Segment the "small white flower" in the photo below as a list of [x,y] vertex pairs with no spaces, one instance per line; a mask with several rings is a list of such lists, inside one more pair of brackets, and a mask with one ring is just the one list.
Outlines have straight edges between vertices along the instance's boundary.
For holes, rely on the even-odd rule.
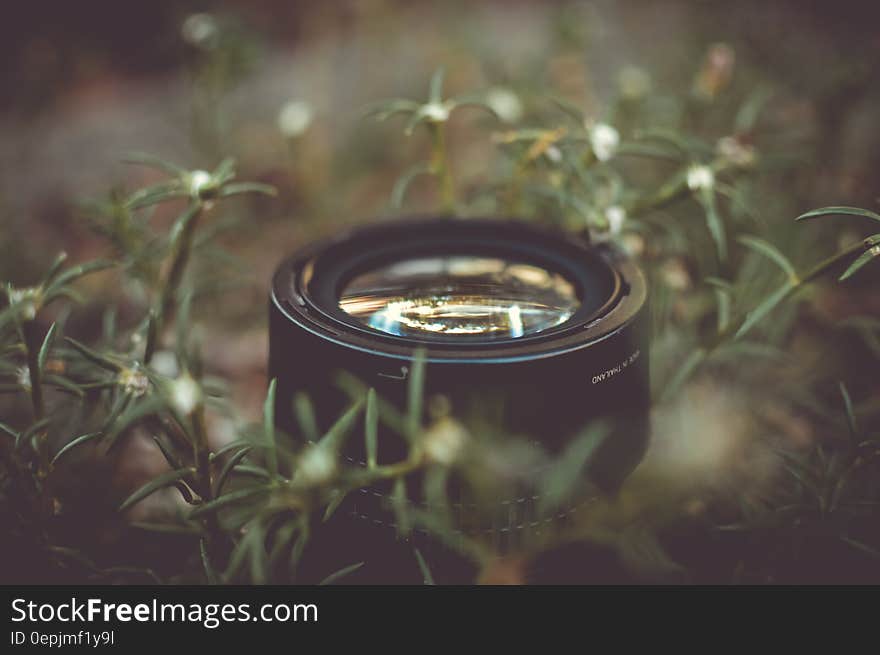
[[421,110],[423,114],[429,121],[439,123],[444,122],[449,119],[450,112],[450,108],[447,103],[434,102],[423,105]]
[[197,13],[186,18],[181,27],[181,33],[184,40],[191,45],[196,46],[211,46],[214,39],[218,32],[217,22],[213,16],[203,13]]
[[16,374],[16,381],[18,385],[22,387],[25,391],[29,392],[31,390],[31,386],[30,371],[29,367],[26,365],[17,369]]
[[198,198],[207,190],[211,188],[213,184],[213,178],[208,172],[201,170],[197,170],[190,173],[189,180],[189,190],[192,197]]
[[313,120],[314,116],[314,112],[310,104],[303,100],[293,100],[286,103],[281,109],[278,115],[277,122],[279,130],[288,138],[294,138],[306,132]]
[[624,208],[617,205],[606,208],[605,214],[609,227],[609,232],[611,236],[616,236],[620,233],[627,216]]
[[124,392],[137,398],[143,396],[149,388],[149,380],[145,374],[137,368],[125,368],[119,374],[117,381],[119,385],[123,387]]
[[544,153],[548,160],[554,163],[558,163],[562,161],[562,152],[558,147],[554,145],[549,145],[546,149]]
[[308,486],[318,485],[329,481],[335,475],[337,466],[336,460],[332,451],[318,445],[310,445],[303,453],[299,460],[295,476],[296,480]]
[[619,132],[612,126],[602,123],[598,123],[589,128],[589,134],[590,142],[593,152],[598,160],[603,162],[612,158],[615,154],[620,141]]
[[201,389],[195,380],[187,374],[185,374],[171,382],[170,389],[170,399],[173,408],[183,415],[189,415],[194,411],[201,401]]
[[9,304],[12,306],[18,306],[18,310],[24,320],[33,320],[36,315],[40,292],[39,288],[30,287],[21,289],[9,288],[8,293]]
[[693,165],[688,169],[687,176],[687,185],[691,190],[710,189],[714,188],[715,178],[714,173],[710,167],[705,165]]
[[487,105],[494,111],[503,122],[508,123],[516,123],[522,118],[523,112],[523,106],[518,96],[511,90],[501,87],[493,87],[487,92],[485,100]]
[[468,439],[468,433],[460,423],[450,418],[443,418],[430,427],[424,435],[424,447],[426,455],[430,461],[444,465],[449,465],[455,462],[459,456]]

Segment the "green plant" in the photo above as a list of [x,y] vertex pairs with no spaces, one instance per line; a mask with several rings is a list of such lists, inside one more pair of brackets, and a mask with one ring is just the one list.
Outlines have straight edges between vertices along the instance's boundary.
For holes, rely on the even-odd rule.
[[[9,438],[4,454],[2,502],[15,510],[14,536],[57,567],[79,566],[84,575],[112,578],[148,575],[150,579],[271,582],[296,580],[299,561],[312,534],[349,494],[382,480],[392,484],[391,504],[401,538],[414,529],[427,531],[473,560],[489,580],[499,561],[524,563],[572,542],[600,542],[665,571],[678,570],[662,543],[664,533],[682,521],[679,505],[688,492],[667,472],[641,468],[619,498],[600,497],[581,473],[606,434],[602,426],[588,426],[561,456],[552,457],[520,435],[501,434],[490,417],[456,417],[442,399],[424,398],[424,359],[414,358],[406,408],[397,408],[357,380],[343,374],[339,385],[351,395],[351,406],[325,434],[318,434],[309,398],[296,399],[299,434],[286,436],[274,429],[275,382],[270,383],[260,425],[239,425],[236,437],[221,444],[211,433],[211,416],[228,413],[222,381],[213,378],[202,360],[193,310],[206,291],[192,263],[207,256],[211,233],[204,225],[229,197],[252,192],[272,194],[270,186],[235,181],[234,161],[226,158],[212,171],[191,171],[142,153],[129,159],[168,175],[160,183],[86,206],[97,229],[109,242],[114,258],[65,269],[62,254],[37,286],[6,288],[7,305],[0,313],[0,390],[26,400],[0,426]],[[880,251],[880,233],[865,237],[801,273],[782,248],[755,234],[760,226],[746,188],[764,158],[752,136],[763,96],[743,102],[721,138],[696,137],[677,127],[633,127],[640,113],[630,106],[598,121],[567,100],[553,99],[527,118],[531,126],[515,125],[495,136],[497,177],[467,193],[456,193],[445,126],[452,111],[467,104],[491,109],[484,93],[442,98],[443,72],[433,76],[427,103],[393,99],[371,109],[379,119],[406,114],[405,134],[424,124],[431,139],[430,161],[408,170],[394,185],[391,205],[400,207],[415,176],[428,173],[438,181],[444,210],[465,214],[489,208],[560,225],[596,240],[613,240],[639,257],[654,278],[658,406],[669,408],[700,372],[741,356],[777,362],[779,337],[750,338],[799,291],[842,268],[841,282],[863,272]],[[846,385],[839,385],[845,424],[830,409],[821,420],[832,436],[803,456],[778,448],[787,476],[766,498],[744,500],[709,531],[745,535],[754,545],[742,548],[742,568],[767,574],[754,555],[786,531],[828,534],[862,553],[875,554],[877,436],[862,426]],[[58,483],[79,453],[95,447],[105,456],[139,433],[148,433],[167,466],[161,473],[128,493],[118,506],[124,513],[159,491],[173,489],[181,501],[161,521],[137,522],[137,530],[185,535],[183,562],[165,577],[138,566],[106,566],[73,546],[63,521],[67,489]],[[102,337],[86,343],[66,334],[71,300],[79,300],[78,279],[112,268],[132,291],[137,318],[120,327],[113,308],[104,315]],[[492,522],[492,512],[513,486],[541,499],[529,521],[549,527],[502,545],[462,526]],[[376,464],[380,423],[406,445],[406,456],[393,464]],[[460,479],[465,493],[480,499],[478,517],[453,513],[447,488],[451,475]],[[167,234],[149,227],[150,212],[174,202],[179,209]],[[339,455],[346,439],[364,439],[367,465],[354,467]],[[785,279],[774,288],[754,288],[755,269],[771,263]],[[873,211],[831,206],[804,214],[801,219],[839,213],[880,220]],[[592,498],[590,507],[575,520],[556,522],[571,498]],[[407,496],[406,478],[420,473],[425,504],[416,507]],[[342,562],[326,583],[343,580],[362,563]],[[877,325],[867,317],[856,326],[876,346]],[[420,551],[413,552],[427,584],[434,578]],[[843,427],[848,439],[835,438]]]

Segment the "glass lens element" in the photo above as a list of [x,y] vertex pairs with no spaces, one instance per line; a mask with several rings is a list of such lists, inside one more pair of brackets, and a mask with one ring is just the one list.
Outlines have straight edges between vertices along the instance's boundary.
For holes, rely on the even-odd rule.
[[559,274],[534,265],[497,258],[457,255],[416,258],[395,262],[356,276],[343,290],[339,303],[341,309],[364,324],[384,333],[401,336],[453,339],[484,338],[516,338],[538,333],[567,321],[580,305],[574,285]]

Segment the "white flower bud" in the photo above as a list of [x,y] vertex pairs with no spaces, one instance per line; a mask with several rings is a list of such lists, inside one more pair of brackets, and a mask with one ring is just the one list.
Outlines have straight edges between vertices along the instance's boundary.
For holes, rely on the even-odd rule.
[[293,100],[286,103],[281,109],[278,115],[277,122],[279,130],[288,138],[293,138],[305,133],[313,121],[314,115],[313,109],[308,102],[301,100]]
[[503,122],[508,123],[516,123],[522,118],[523,112],[523,106],[518,96],[510,90],[502,87],[493,87],[487,92],[485,100],[487,105],[494,111]]
[[427,458],[433,462],[444,465],[450,465],[457,460],[468,439],[468,433],[462,425],[453,419],[449,418],[443,418],[430,427],[424,435],[424,447]]
[[422,107],[422,112],[429,121],[439,123],[444,122],[449,119],[450,111],[449,106],[445,103],[432,102],[427,104]]
[[299,460],[295,476],[295,480],[308,486],[320,485],[332,479],[336,472],[337,465],[334,453],[328,449],[319,445],[310,445],[303,453]]
[[212,188],[213,184],[213,178],[208,172],[201,170],[196,170],[191,173],[189,177],[189,190],[192,197],[199,198],[208,190]]
[[145,374],[137,368],[125,368],[119,374],[117,381],[119,385],[123,387],[124,392],[137,398],[143,396],[149,388],[149,380]]
[[589,128],[589,133],[590,143],[594,154],[598,160],[603,162],[612,158],[616,154],[620,139],[619,132],[612,126],[602,123],[598,123]]
[[17,384],[23,388],[26,392],[30,392],[31,388],[30,370],[28,366],[26,365],[17,369],[16,374],[16,380]]
[[702,189],[711,189],[714,187],[715,179],[714,173],[710,167],[705,165],[693,165],[688,169],[687,176],[687,184],[688,188],[695,191]]
[[621,232],[623,224],[626,219],[626,211],[621,206],[615,205],[606,209],[605,214],[609,227],[609,232],[611,236],[616,236]]
[[202,398],[201,390],[197,382],[187,374],[185,374],[171,382],[170,389],[170,399],[172,407],[181,414],[188,415],[192,413],[200,403]]
[[38,303],[40,295],[40,290],[33,287],[18,289],[10,288],[8,291],[8,297],[10,306],[17,306],[21,316],[26,320],[33,320],[36,316]]
[[562,152],[558,147],[554,145],[549,145],[546,149],[544,153],[548,160],[554,163],[558,163],[562,161]]
[[184,40],[192,46],[203,47],[211,47],[218,33],[218,29],[217,22],[213,16],[203,13],[193,14],[186,18],[181,27],[181,34]]

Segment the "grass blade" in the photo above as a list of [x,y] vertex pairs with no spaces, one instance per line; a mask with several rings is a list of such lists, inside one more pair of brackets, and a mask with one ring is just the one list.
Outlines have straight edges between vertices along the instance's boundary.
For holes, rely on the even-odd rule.
[[82,435],[73,439],[60,449],[53,458],[50,463],[50,464],[54,466],[60,457],[67,452],[80,445],[103,435],[103,432],[99,431]]
[[742,235],[736,239],[741,244],[753,251],[760,254],[774,262],[780,269],[784,271],[789,278],[796,279],[797,275],[795,268],[788,259],[777,247],[765,240],[751,235]]
[[119,507],[119,511],[123,511],[145,498],[154,492],[162,488],[173,485],[176,481],[180,480],[194,473],[194,469],[190,467],[181,469],[168,471],[151,480],[131,494]]
[[319,582],[319,586],[323,586],[332,584],[341,578],[354,572],[363,566],[364,562],[359,562],[343,568],[331,574]]
[[818,217],[832,215],[850,215],[868,218],[876,221],[880,221],[880,214],[865,209],[846,206],[829,206],[809,211],[797,217],[796,221],[806,220]]
[[365,435],[367,459],[367,465],[369,469],[374,469],[377,464],[378,436],[378,412],[375,389],[371,388],[368,392],[367,397],[365,417]]
[[414,548],[414,553],[423,577],[423,584],[432,586],[436,584],[429,568],[424,558],[418,548]]
[[263,422],[264,438],[266,449],[266,456],[267,468],[270,474],[273,478],[277,478],[278,474],[277,447],[276,447],[274,417],[275,415],[275,404],[277,385],[277,378],[273,378],[270,383],[265,402],[263,412],[264,421]]

